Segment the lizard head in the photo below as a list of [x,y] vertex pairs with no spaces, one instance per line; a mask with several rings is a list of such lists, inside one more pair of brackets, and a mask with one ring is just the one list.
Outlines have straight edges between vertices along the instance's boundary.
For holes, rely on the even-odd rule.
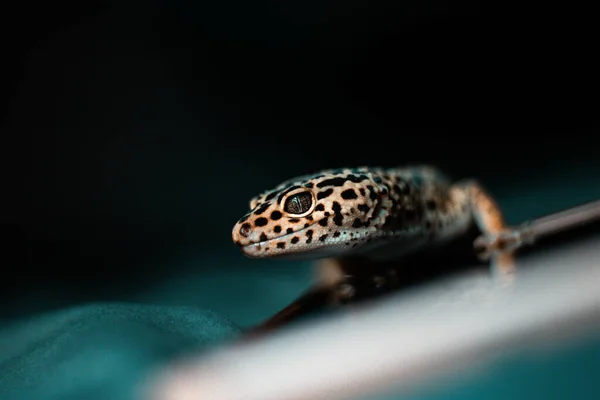
[[232,238],[246,256],[253,258],[286,256],[293,258],[315,258],[328,257],[345,253],[370,242],[372,236],[385,219],[389,209],[387,202],[389,189],[374,170],[365,167],[323,171],[316,174],[303,176],[288,180],[271,189],[251,199],[249,212],[236,223],[232,231]]

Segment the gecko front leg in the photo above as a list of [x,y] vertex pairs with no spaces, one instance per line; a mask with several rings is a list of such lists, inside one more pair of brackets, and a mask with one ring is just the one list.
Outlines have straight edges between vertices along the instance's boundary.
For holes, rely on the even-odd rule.
[[375,297],[396,289],[400,282],[397,270],[389,265],[373,263],[366,259],[344,258],[327,258],[316,261],[313,267],[317,286],[329,288],[330,295],[328,300],[330,305],[339,305],[353,302],[357,300]]
[[474,242],[474,249],[479,259],[483,261],[489,261],[492,274],[501,277],[511,277],[515,272],[516,268],[514,258],[514,254],[517,249],[532,241],[532,236],[526,226],[519,228],[512,228],[507,226],[501,211],[496,202],[476,180],[465,180],[455,185],[466,192],[474,222],[482,233]]

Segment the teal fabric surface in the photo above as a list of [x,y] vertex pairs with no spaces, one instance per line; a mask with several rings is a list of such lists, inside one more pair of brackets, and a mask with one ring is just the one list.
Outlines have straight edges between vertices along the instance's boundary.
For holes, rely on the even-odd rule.
[[[139,386],[154,369],[187,352],[197,352],[223,344],[238,337],[242,330],[230,321],[214,313],[190,307],[175,307],[119,303],[104,303],[77,307],[44,314],[5,326],[0,331],[0,400],[61,400],[98,399],[133,400]],[[371,398],[376,400],[417,399],[440,400],[449,398],[464,399],[512,399],[543,398],[549,399],[588,398],[590,394],[597,392],[596,379],[600,366],[600,343],[596,338],[568,348],[541,353],[536,352],[510,356],[496,365],[485,368],[474,376],[468,374],[462,379],[454,379],[446,385],[425,388],[417,393],[400,395],[392,393]]]
[[542,399],[549,400],[584,399],[598,398],[598,375],[600,371],[600,338],[595,334],[562,346],[542,349],[521,350],[517,353],[505,354],[493,363],[479,365],[471,371],[460,371],[434,385],[422,387],[412,393],[400,395],[392,392],[385,395],[369,397],[369,400],[443,400],[448,399],[477,400],[481,399],[490,400]]
[[237,337],[241,329],[228,320],[214,313],[194,308],[115,303],[111,304],[94,304],[57,311],[34,317],[3,327],[0,331],[0,398],[4,400],[105,399],[123,400],[132,398],[140,382],[156,367],[184,352],[197,351]]
[[[225,234],[222,248],[216,248],[214,255],[183,256],[181,261],[161,264],[160,269],[169,272],[159,279],[135,282],[121,291],[110,285],[99,298],[118,301],[113,303],[87,303],[87,299],[75,302],[72,297],[67,299],[78,306],[65,308],[59,301],[76,293],[76,287],[47,286],[36,292],[23,292],[13,306],[6,304],[17,316],[35,313],[31,317],[14,321],[6,317],[0,321],[0,400],[105,400],[132,400],[138,384],[157,368],[183,354],[210,349],[239,337],[242,327],[252,326],[277,311],[295,298],[308,287],[312,278],[310,263],[249,260],[241,256]],[[597,398],[596,378],[600,369],[600,345],[596,341],[592,346],[532,360],[527,358],[513,359],[488,370],[466,384],[451,388],[433,389],[412,398],[439,399],[454,398],[458,399],[483,398],[495,399],[564,398]],[[562,186],[564,196],[554,195],[551,179],[528,191],[523,186],[499,192],[500,201],[507,212],[507,219],[512,223],[562,209],[600,197],[600,187],[594,184],[597,176],[581,172],[579,181],[572,180]],[[56,311],[40,312],[41,307],[55,307]],[[385,400],[399,398],[395,393]]]

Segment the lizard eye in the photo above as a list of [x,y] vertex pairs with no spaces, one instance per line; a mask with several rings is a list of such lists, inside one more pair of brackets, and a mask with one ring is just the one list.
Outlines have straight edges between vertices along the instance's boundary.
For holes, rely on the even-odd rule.
[[307,191],[298,193],[292,195],[287,198],[284,204],[284,211],[290,214],[299,215],[304,214],[311,210],[313,202],[313,197],[311,193]]

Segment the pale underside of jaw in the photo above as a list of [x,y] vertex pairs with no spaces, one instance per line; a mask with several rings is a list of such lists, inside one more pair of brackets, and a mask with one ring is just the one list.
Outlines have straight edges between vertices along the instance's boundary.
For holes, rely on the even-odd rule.
[[[323,258],[368,252],[386,245],[393,245],[399,240],[413,240],[420,236],[417,228],[398,231],[380,231],[374,228],[362,229],[345,228],[337,238],[333,238],[330,232],[316,232],[313,236],[311,242],[307,244],[304,232],[315,227],[312,225],[297,231],[274,238],[250,244],[242,247],[242,253],[251,258],[282,258],[303,260]],[[301,242],[294,244],[289,243],[290,237],[301,235]],[[281,249],[276,247],[279,242],[285,242],[285,248]],[[319,236],[327,233],[328,238],[320,242]],[[370,242],[365,241],[367,237],[372,238]],[[358,244],[354,247],[345,243]],[[269,250],[264,250],[267,246]]]
[[[297,258],[303,258],[307,259],[314,258],[318,258],[317,250],[323,250],[323,248],[328,246],[327,243],[317,241],[318,235],[313,236],[311,243],[305,244],[306,238],[303,233],[314,227],[312,225],[294,232],[277,237],[243,246],[241,251],[247,256],[253,258],[272,258],[276,257]],[[290,244],[289,238],[300,235],[302,243]],[[281,249],[277,248],[277,243],[284,242],[286,247],[285,249]],[[268,250],[263,249],[268,248]]]
[[[342,228],[338,237],[333,237],[331,231],[317,231],[313,225],[297,231],[274,238],[250,244],[242,247],[242,252],[247,256],[253,258],[278,258],[311,259],[338,256],[356,252],[362,249],[367,242],[366,239],[370,237],[373,238],[377,237],[377,230],[372,228],[366,229]],[[303,233],[311,229],[315,231],[309,244],[305,242],[307,238]],[[300,237],[300,242],[295,244],[291,244],[289,239],[294,236]],[[285,242],[285,249],[277,248],[277,243]],[[327,235],[326,240],[319,240],[322,235]],[[356,243],[355,247],[351,246]],[[264,249],[268,247],[268,251]]]

